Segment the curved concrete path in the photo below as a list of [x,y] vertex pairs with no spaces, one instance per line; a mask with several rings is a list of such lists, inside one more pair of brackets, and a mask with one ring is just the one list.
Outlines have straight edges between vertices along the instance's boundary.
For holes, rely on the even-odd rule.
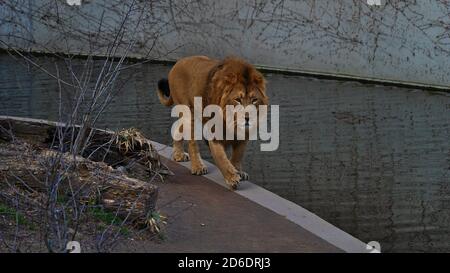
[[133,251],[146,252],[339,252],[343,251],[283,217],[221,186],[211,182],[206,178],[191,175],[188,169],[178,164],[171,162],[166,162],[175,175],[170,177],[166,182],[156,184],[159,186],[158,206],[161,212],[168,217],[168,223],[163,240],[136,242],[133,247]]
[[189,173],[190,162],[177,163],[167,159],[171,154],[171,148],[167,146],[154,142],[155,147],[165,159],[166,163],[175,174],[169,177],[165,183],[158,184],[160,191],[158,202],[160,211],[169,217],[169,224],[166,231],[166,239],[159,243],[153,242],[138,243],[137,250],[148,252],[368,252],[364,243],[327,222],[303,208],[250,182],[242,182],[234,193],[228,189],[219,171],[213,164],[206,162],[210,173],[204,176],[194,176]]

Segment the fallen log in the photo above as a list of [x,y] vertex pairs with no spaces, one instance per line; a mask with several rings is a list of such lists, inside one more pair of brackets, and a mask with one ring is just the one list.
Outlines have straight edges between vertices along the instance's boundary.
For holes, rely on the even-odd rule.
[[[83,149],[80,149],[80,155],[74,154],[73,149],[74,138],[80,130],[79,126],[69,126],[59,123],[32,119],[0,116],[0,178],[5,183],[0,183],[0,197],[7,198],[17,193],[17,189],[25,196],[31,196],[40,203],[44,203],[49,200],[49,192],[56,189],[60,195],[64,195],[82,204],[89,204],[100,205],[105,209],[127,221],[145,223],[155,210],[158,191],[152,180],[161,178],[158,171],[165,167],[160,164],[158,155],[148,140],[135,130],[128,130],[117,133],[111,131],[89,128],[83,140]],[[15,186],[16,192],[10,193],[11,186]]]
[[21,139],[38,147],[45,148],[52,148],[64,152],[73,152],[77,136],[82,133],[81,139],[79,142],[82,147],[80,154],[86,158],[98,162],[104,162],[114,168],[123,167],[121,169],[129,171],[129,175],[135,178],[143,180],[148,180],[150,176],[146,173],[168,173],[167,168],[160,163],[159,155],[148,140],[137,130],[133,128],[117,132],[95,128],[88,128],[82,131],[80,125],[68,125],[61,123],[44,120],[6,116],[0,116],[0,138],[6,141],[10,141],[14,138]]

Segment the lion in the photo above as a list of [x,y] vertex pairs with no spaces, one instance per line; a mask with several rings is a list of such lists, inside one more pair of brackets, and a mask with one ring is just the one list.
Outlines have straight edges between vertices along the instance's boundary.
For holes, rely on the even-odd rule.
[[[268,98],[266,94],[266,82],[262,74],[250,64],[237,57],[228,57],[223,60],[211,59],[205,56],[192,56],[179,59],[168,74],[168,79],[161,79],[158,83],[158,96],[161,103],[166,106],[177,105],[187,105],[191,110],[193,116],[194,97],[202,97],[203,108],[211,104],[219,105],[225,111],[225,105],[239,105],[246,106],[253,103],[258,109],[258,105],[268,105]],[[232,190],[236,189],[239,182],[248,179],[248,174],[242,170],[242,163],[248,139],[247,137],[243,140],[211,140],[207,141],[210,151],[215,162],[226,182]],[[203,162],[196,141],[192,139],[188,143],[188,156],[184,151],[183,140],[173,142],[173,159],[178,162],[191,160],[191,173],[195,175],[202,175],[208,172],[207,168]],[[226,151],[230,146],[232,150],[231,157],[228,158]],[[247,115],[244,122],[247,131],[249,124]]]

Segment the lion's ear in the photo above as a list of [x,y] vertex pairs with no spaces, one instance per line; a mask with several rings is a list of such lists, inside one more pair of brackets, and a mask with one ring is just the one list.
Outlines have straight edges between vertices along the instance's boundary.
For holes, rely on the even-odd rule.
[[251,80],[254,85],[258,86],[259,89],[263,90],[265,86],[266,82],[263,76],[260,72],[255,70],[251,75]]
[[223,80],[225,85],[232,85],[236,84],[236,83],[238,79],[237,75],[236,74],[232,72],[229,72],[225,74]]
[[256,72],[252,73],[251,79],[252,83],[259,89],[263,96],[264,97],[266,97],[265,90],[266,85],[266,81],[263,76],[259,71],[254,71]]

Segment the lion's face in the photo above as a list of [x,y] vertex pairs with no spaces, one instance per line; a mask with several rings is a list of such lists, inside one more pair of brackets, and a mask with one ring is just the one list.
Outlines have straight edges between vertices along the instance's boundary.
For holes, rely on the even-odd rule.
[[[229,94],[226,99],[226,105],[232,105],[236,107],[238,106],[242,106],[242,109],[246,109],[247,106],[255,106],[256,112],[259,116],[259,105],[267,105],[267,99],[259,89],[255,86],[246,86],[242,84],[237,84]],[[234,114],[233,125],[235,131],[239,128],[244,129],[248,132],[256,127],[258,119],[252,120],[249,113],[245,111],[244,118],[238,119],[238,114]]]
[[[250,105],[255,106],[257,115],[259,117],[259,105],[268,105],[268,98],[265,92],[265,81],[263,75],[251,65],[239,59],[229,58],[224,61],[216,72],[212,80],[213,84],[212,96],[210,97],[210,101],[220,106],[225,114],[223,117],[226,125],[226,106],[229,105],[246,107]],[[234,128],[235,135],[238,128],[245,129],[246,133],[253,129],[258,122],[258,118],[252,120],[248,113],[245,113],[245,118],[238,119],[238,114],[234,115],[232,127]],[[232,129],[227,126],[226,130]]]

